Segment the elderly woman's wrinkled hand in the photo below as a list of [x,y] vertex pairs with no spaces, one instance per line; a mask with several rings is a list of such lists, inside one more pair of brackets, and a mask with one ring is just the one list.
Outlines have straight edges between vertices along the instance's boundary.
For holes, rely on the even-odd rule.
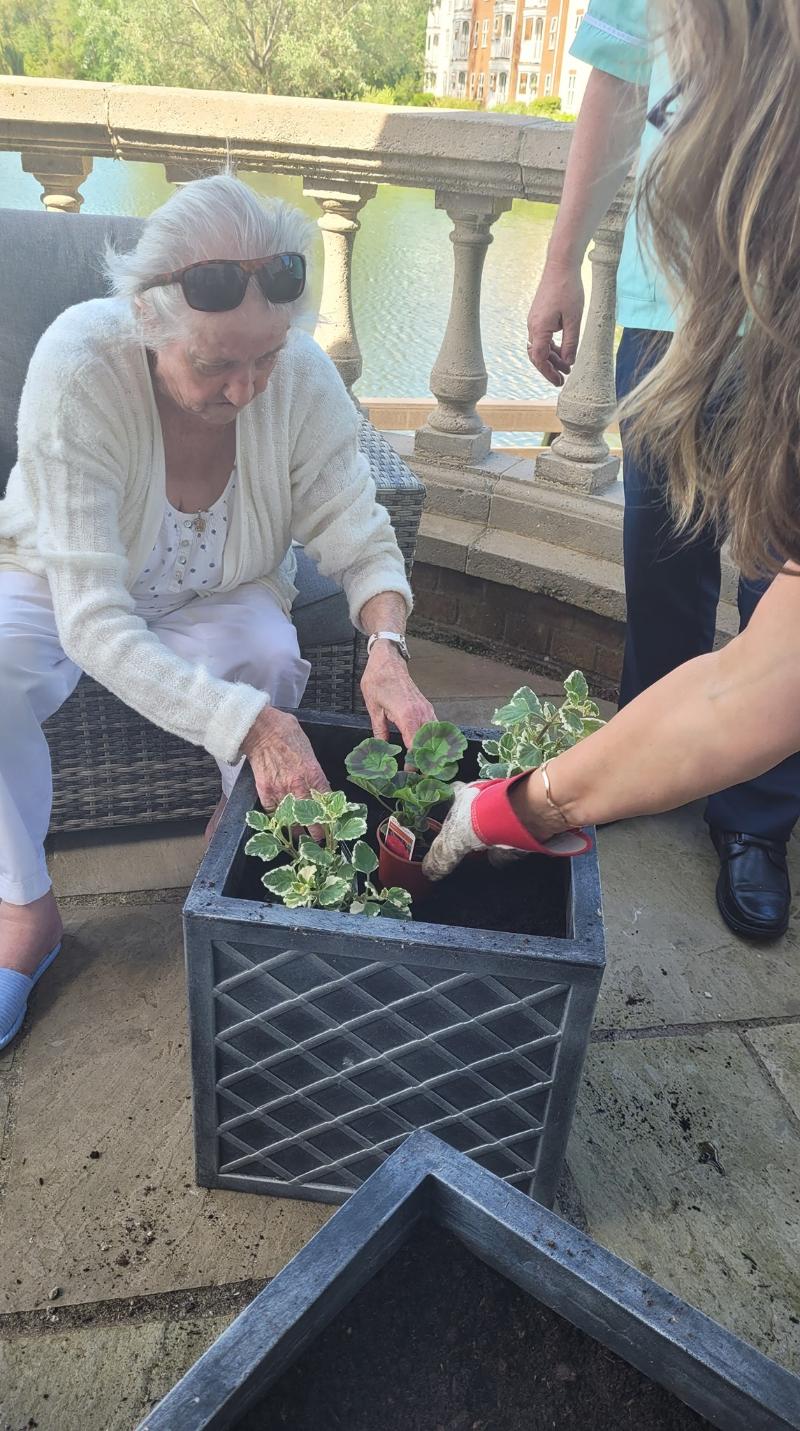
[[391,722],[399,729],[404,745],[409,748],[418,729],[425,723],[436,719],[435,711],[430,703],[414,684],[405,662],[393,646],[378,643],[374,646],[361,681],[361,689],[375,736],[385,740],[389,738],[389,726]]
[[[316,758],[312,747],[296,717],[268,705],[261,712],[243,744],[243,750],[252,767],[259,799],[265,811],[274,809],[285,795],[292,794],[302,798],[308,796],[311,791],[329,791],[330,785]],[[321,833],[312,828],[312,836]]]

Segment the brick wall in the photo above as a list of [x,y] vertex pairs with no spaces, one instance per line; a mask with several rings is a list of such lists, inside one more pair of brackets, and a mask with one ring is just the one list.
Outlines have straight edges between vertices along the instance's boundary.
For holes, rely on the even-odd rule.
[[413,575],[415,606],[410,628],[414,634],[477,652],[515,666],[530,667],[532,671],[561,678],[577,667],[586,674],[594,693],[612,701],[617,696],[625,627],[612,619],[559,602],[551,598],[432,565],[416,563]]

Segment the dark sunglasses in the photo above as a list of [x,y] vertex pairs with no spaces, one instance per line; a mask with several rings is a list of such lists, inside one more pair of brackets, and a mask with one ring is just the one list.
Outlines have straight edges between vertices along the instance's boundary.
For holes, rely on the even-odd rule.
[[306,259],[301,253],[284,253],[263,258],[246,260],[203,260],[171,273],[161,274],[145,285],[142,290],[179,283],[187,303],[193,309],[203,312],[221,312],[235,309],[242,304],[250,278],[254,277],[265,299],[272,304],[284,304],[296,301],[303,293],[306,282]]

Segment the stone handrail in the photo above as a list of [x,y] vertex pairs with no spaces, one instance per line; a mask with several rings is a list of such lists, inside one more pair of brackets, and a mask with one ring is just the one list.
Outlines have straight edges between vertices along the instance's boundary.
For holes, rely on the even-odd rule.
[[[435,201],[453,220],[454,277],[449,321],[430,380],[437,407],[416,434],[415,449],[421,460],[460,465],[482,462],[491,448],[491,433],[476,410],[488,386],[480,333],[481,274],[493,223],[515,198],[555,202],[559,197],[572,126],[545,120],[475,112],[415,109],[309,99],[1,76],[0,81],[0,149],[20,153],[22,164],[41,184],[46,209],[75,212],[83,202],[80,190],[96,156],[162,163],[169,181],[179,183],[229,164],[235,168],[301,175],[305,192],[319,204],[325,256],[323,307],[327,320],[319,335],[351,389],[362,367],[351,302],[352,249],[359,226],[358,214],[381,183],[435,189]],[[558,408],[563,432],[537,463],[537,478],[587,492],[605,486],[617,472],[602,435],[613,408],[612,356],[615,273],[624,208],[619,206],[607,217],[592,250],[595,280],[575,376],[563,389]]]

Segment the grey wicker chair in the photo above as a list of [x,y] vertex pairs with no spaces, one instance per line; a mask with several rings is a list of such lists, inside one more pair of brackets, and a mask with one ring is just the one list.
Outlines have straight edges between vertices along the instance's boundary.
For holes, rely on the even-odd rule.
[[[219,774],[208,754],[151,725],[85,675],[71,698],[45,725],[54,770],[54,801],[50,831],[76,830],[207,815],[218,799]],[[122,248],[137,242],[141,219],[0,210],[0,271],[4,293],[0,307],[0,496],[16,457],[16,418],[20,393],[32,351],[42,332],[66,307],[102,294],[101,256],[107,240]],[[361,708],[359,681],[365,661],[365,642],[352,629],[343,593],[319,574],[302,549],[298,549],[298,596],[293,613],[302,651],[313,667],[303,706],[342,713]],[[380,499],[388,510],[410,572],[424,497],[422,486],[378,431],[364,420],[358,441],[369,461]]]

